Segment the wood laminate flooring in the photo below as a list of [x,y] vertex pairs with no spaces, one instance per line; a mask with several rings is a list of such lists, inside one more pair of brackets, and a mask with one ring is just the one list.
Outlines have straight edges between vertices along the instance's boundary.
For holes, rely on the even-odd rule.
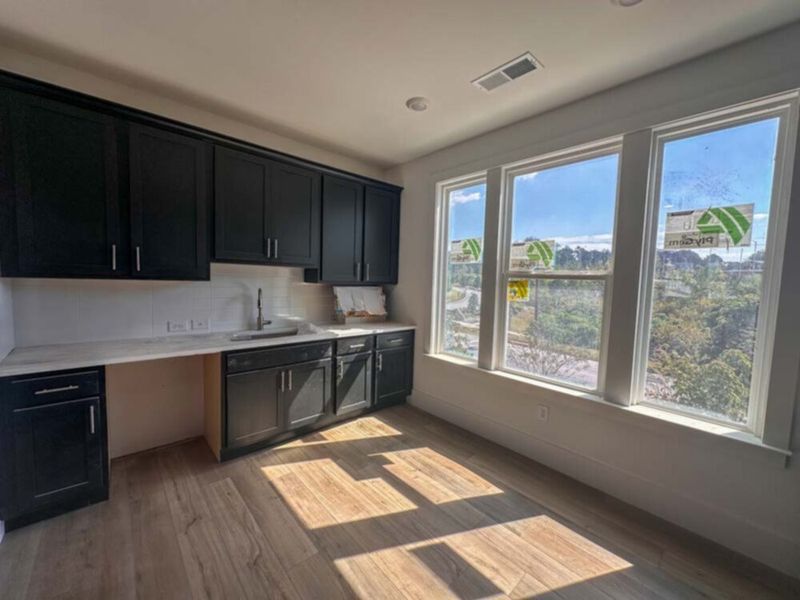
[[410,407],[400,405],[225,464],[217,464],[202,439],[120,459],[111,464],[111,500],[9,533],[0,548],[0,597],[101,599],[302,598],[322,599],[491,598],[614,599],[739,598],[757,599],[798,597],[797,582],[566,477],[539,464]]

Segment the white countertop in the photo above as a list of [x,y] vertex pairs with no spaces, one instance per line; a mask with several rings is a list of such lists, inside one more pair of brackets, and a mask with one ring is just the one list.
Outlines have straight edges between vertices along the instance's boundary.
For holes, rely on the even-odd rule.
[[298,335],[242,341],[230,341],[234,332],[187,335],[137,339],[74,343],[15,348],[0,364],[0,377],[122,363],[232,351],[329,340],[362,335],[370,335],[415,329],[415,326],[391,322],[355,325],[321,324],[301,326]]

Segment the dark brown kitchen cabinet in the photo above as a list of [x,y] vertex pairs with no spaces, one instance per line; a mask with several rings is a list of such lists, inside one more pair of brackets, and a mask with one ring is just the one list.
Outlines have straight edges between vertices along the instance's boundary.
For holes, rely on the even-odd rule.
[[203,140],[147,126],[130,124],[131,271],[135,278],[209,280],[209,177],[210,145]]
[[373,379],[372,374],[373,356],[372,352],[368,352],[335,357],[337,370],[335,391],[336,405],[336,415],[338,416],[358,410],[369,408],[373,403]]
[[51,100],[20,93],[7,93],[5,97],[3,133],[9,136],[4,146],[2,160],[4,196],[13,201],[15,210],[4,213],[4,218],[15,219],[4,227],[3,256],[3,275],[63,277],[113,277],[127,272],[127,267],[121,259],[127,236],[121,235],[121,216],[118,189],[117,123],[113,117]]
[[363,259],[364,265],[363,282],[372,284],[397,283],[399,236],[399,195],[393,191],[365,186]]
[[332,369],[332,361],[329,359],[320,361],[291,365],[286,369],[282,388],[286,427],[288,431],[315,424],[329,415],[331,411],[332,387],[331,373]]
[[108,463],[103,369],[84,370],[13,377],[0,380],[0,394],[4,401],[0,411],[0,519],[6,520],[6,528],[10,529],[108,498]]
[[307,269],[305,273],[306,281],[349,285],[397,283],[399,229],[399,192],[394,189],[376,187],[347,179],[325,175],[323,179],[322,204],[322,236],[320,269]]
[[282,368],[271,368],[228,375],[226,382],[226,408],[225,412],[226,428],[226,447],[232,448],[251,445],[266,440],[284,430],[280,383]]
[[312,267],[318,265],[320,228],[320,174],[315,171],[270,160],[256,154],[218,146],[215,150],[215,261],[248,262],[278,265]]
[[375,367],[375,403],[377,408],[404,401],[407,396],[411,393],[413,381],[413,355],[414,333],[413,329],[380,334],[376,338]]

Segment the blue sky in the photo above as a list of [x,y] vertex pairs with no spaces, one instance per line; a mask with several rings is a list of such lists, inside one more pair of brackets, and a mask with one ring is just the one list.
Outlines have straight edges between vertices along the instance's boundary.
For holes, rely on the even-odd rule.
[[[714,206],[755,203],[753,237],[759,249],[763,249],[769,208],[779,119],[773,118],[666,143],[664,151],[664,164],[658,227],[662,231],[666,212]],[[525,238],[554,239],[560,243],[596,249],[609,248],[613,227],[618,161],[616,154],[519,176],[515,179],[513,238],[517,242]],[[450,238],[482,237],[485,206],[485,185],[475,185],[451,193]],[[737,258],[741,252],[738,248],[733,256],[723,258]]]

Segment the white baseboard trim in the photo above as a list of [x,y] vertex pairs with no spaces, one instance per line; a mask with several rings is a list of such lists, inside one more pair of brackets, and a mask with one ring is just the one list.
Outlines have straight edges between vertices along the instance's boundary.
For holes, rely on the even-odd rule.
[[588,456],[582,455],[507,424],[487,418],[456,404],[415,389],[408,402],[414,406],[532,459],[621,500],[794,577],[800,577],[800,547],[790,540],[763,528],[738,515],[687,496],[658,482]]

